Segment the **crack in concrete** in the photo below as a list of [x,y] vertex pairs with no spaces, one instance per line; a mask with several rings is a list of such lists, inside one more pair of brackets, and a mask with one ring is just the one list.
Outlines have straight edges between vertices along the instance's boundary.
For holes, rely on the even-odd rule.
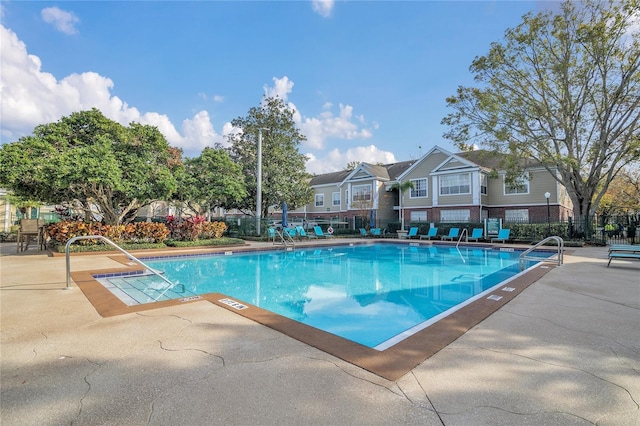
[[570,328],[548,319],[535,316],[520,314],[503,308],[501,312],[507,313],[516,316],[524,318],[534,319],[550,323],[562,329],[573,332],[578,333],[585,334],[591,336],[596,336],[612,342],[636,354],[640,354],[640,352],[631,347],[629,347],[610,337],[606,335]]
[[163,342],[160,340],[156,340],[159,344],[160,349],[170,352],[191,351],[200,352],[213,357],[220,359],[222,363],[222,367],[225,367],[226,365],[224,357],[216,354],[211,353],[201,349],[189,348],[172,349],[170,348],[164,347]]
[[599,376],[589,371],[579,368],[536,359],[528,356],[506,351],[498,350],[476,345],[475,348],[491,352],[509,355],[527,359],[534,362],[552,366],[581,372],[599,380],[609,384],[622,390],[626,393],[635,406],[636,408],[634,411],[640,410],[640,404],[635,399],[631,391],[621,385]]
[[431,408],[426,407],[427,410],[432,412],[436,414],[441,424],[444,426],[445,424],[444,420],[443,420],[440,412],[436,409],[435,405],[422,385],[420,381],[416,376],[414,371],[412,370],[410,374],[411,374],[422,391],[424,395],[431,407]]
[[[32,347],[32,351],[33,355],[27,362],[30,362],[38,356],[37,347],[40,343],[38,343]],[[44,333],[46,332],[40,332],[40,334],[44,337],[44,341],[48,340],[48,338],[47,334]]]
[[[70,420],[70,425],[72,425],[79,419],[82,414],[83,407],[83,403],[86,398],[92,390],[92,386],[88,378],[88,377],[94,373],[106,363],[101,363],[95,362],[85,357],[82,357],[85,361],[94,366],[83,378],[84,383],[87,385],[87,389],[84,393],[80,398],[78,402],[78,411],[74,419]],[[62,355],[59,359],[73,359],[74,357],[66,355]]]
[[[553,414],[558,414],[576,418],[584,421],[589,424],[596,425],[598,424],[583,417],[576,414],[557,410],[536,412],[519,412],[505,409],[501,407],[488,405],[474,405],[457,412],[441,412],[441,414],[445,416],[450,415],[450,416],[463,414],[464,413],[468,413],[476,409],[486,408],[490,409],[494,409],[503,412],[519,416],[539,416]],[[537,424],[543,424],[542,422]],[[443,425],[445,424],[443,420]]]

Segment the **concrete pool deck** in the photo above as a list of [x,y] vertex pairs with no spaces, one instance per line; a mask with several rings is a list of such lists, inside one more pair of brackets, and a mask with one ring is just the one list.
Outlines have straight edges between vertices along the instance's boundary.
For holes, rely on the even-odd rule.
[[[4,425],[54,424],[201,425],[220,424],[384,424],[459,425],[584,424],[640,425],[640,261],[615,261],[607,268],[607,247],[578,248],[565,257],[565,266],[553,269],[467,333],[395,381],[385,379],[211,303],[203,301],[102,318],[76,285],[65,291],[65,257],[50,257],[34,248],[15,254],[15,243],[1,243],[0,258],[0,417]],[[73,272],[121,267],[107,255],[73,256]]]

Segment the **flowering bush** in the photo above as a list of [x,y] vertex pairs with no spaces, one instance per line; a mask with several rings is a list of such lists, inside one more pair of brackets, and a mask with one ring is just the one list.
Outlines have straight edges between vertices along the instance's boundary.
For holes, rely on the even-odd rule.
[[[161,223],[148,223],[142,222],[124,225],[104,225],[99,222],[94,222],[63,221],[49,225],[46,230],[47,235],[57,244],[65,244],[71,239],[77,236],[100,235],[116,242],[130,241],[135,242],[140,242],[161,243],[168,237],[169,231],[165,225]],[[99,240],[82,240],[77,243],[87,245],[97,244]]]

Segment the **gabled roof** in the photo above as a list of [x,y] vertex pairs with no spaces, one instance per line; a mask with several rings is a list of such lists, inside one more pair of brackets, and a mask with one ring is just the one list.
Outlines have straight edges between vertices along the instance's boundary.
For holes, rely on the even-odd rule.
[[[476,164],[485,169],[492,170],[505,170],[508,165],[506,155],[500,152],[484,150],[475,150],[473,151],[468,151],[457,153],[456,156],[463,158]],[[523,167],[535,167],[542,166],[542,164],[535,160],[522,158],[520,166]]]
[[338,184],[344,181],[352,172],[352,170],[344,170],[335,172],[318,175],[312,177],[310,181],[310,186],[316,186],[332,184]]
[[356,176],[359,172],[363,172],[369,175],[373,178],[384,181],[395,180],[407,169],[417,161],[415,160],[406,161],[382,165],[378,165],[367,163],[360,163],[354,170],[345,170],[314,176],[310,181],[310,186],[317,186],[333,184],[340,185]]

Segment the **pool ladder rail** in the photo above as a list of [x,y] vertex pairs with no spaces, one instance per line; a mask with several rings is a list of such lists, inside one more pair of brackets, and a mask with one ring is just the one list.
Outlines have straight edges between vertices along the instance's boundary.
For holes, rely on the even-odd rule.
[[295,248],[295,242],[291,236],[288,232],[281,232],[279,229],[275,228],[274,229],[275,234],[279,237],[280,241],[280,242],[276,243],[274,239],[274,245],[278,244],[279,246],[280,244],[285,248],[290,247]]
[[[518,261],[520,271],[526,270],[526,260],[532,260],[542,262],[557,262],[557,266],[561,266],[563,262],[564,242],[562,238],[558,236],[551,236],[544,239],[525,251],[519,256]],[[535,256],[528,255],[537,248],[551,241],[555,241],[557,244],[557,256],[556,260],[553,260],[552,257],[547,257],[543,258]]]
[[466,235],[465,242],[466,243],[468,243],[468,232],[466,228],[463,228],[457,243],[456,245],[456,249],[458,247],[464,235],[465,237]]
[[[86,236],[77,236],[70,239],[67,243],[65,248],[66,258],[66,289],[70,288],[71,273],[70,268],[70,245],[74,242],[78,240],[95,239],[99,239],[117,249],[130,259],[137,263],[150,272],[158,277],[169,285],[165,292],[174,287],[176,287],[176,284],[172,282],[165,277],[158,271],[150,267],[119,246],[109,239],[101,235],[90,235]],[[182,286],[182,292],[184,292],[184,286]]]

